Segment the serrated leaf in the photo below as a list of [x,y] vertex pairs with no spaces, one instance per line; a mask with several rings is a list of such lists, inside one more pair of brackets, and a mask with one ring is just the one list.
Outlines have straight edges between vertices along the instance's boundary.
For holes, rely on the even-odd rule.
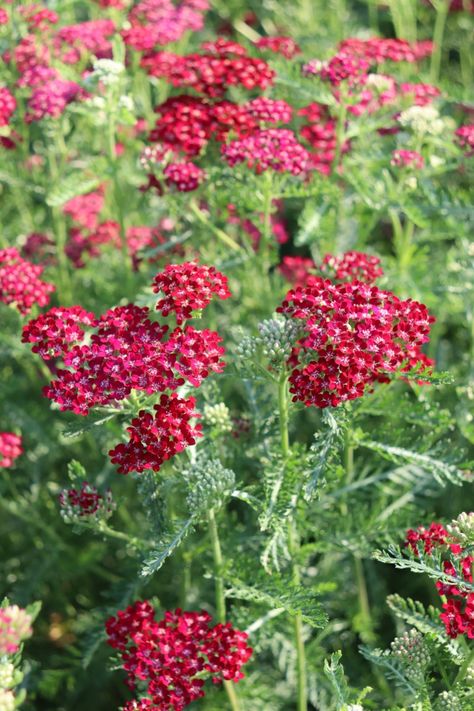
[[140,577],[147,577],[157,572],[162,566],[166,560],[179,546],[193,528],[194,524],[194,516],[186,520],[174,522],[173,527],[162,534],[162,539],[158,542],[157,546],[144,563],[140,571]]
[[75,173],[61,180],[51,191],[46,197],[46,204],[51,207],[60,207],[73,198],[90,192],[99,187],[101,182],[98,177],[92,178],[85,178],[82,173]]

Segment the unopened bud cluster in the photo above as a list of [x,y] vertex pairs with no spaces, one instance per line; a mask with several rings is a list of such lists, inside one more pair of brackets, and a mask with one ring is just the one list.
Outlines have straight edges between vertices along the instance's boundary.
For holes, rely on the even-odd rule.
[[409,128],[416,134],[440,135],[447,128],[445,119],[441,117],[438,110],[432,106],[412,106],[401,113],[398,119],[400,124]]
[[397,657],[406,668],[406,672],[409,676],[414,677],[423,676],[424,671],[430,662],[430,655],[422,634],[415,629],[410,629],[394,639],[391,645],[392,654]]
[[16,673],[14,665],[11,662],[7,661],[0,664],[0,690],[10,689],[15,685],[16,681]]
[[257,352],[258,343],[257,339],[250,336],[243,336],[240,341],[236,348],[236,352],[239,358],[249,360],[254,358]]
[[217,508],[221,506],[232,491],[235,485],[235,475],[232,470],[224,468],[222,464],[219,460],[209,460],[203,459],[194,463],[192,467],[185,473],[190,485],[187,501],[191,511],[195,512],[200,510],[204,512],[212,508]]
[[0,690],[0,711],[15,711],[16,705],[15,696],[11,690]]
[[446,527],[448,531],[463,547],[474,544],[474,512],[465,512],[461,514]]
[[204,423],[210,426],[216,434],[221,434],[232,431],[233,426],[229,410],[225,403],[218,403],[213,405],[207,404],[204,406],[203,419]]
[[59,496],[60,512],[65,522],[70,523],[84,522],[84,520],[97,522],[107,520],[112,514],[115,508],[115,502],[113,501],[111,492],[107,491],[104,495],[100,494],[94,486],[84,481],[79,488],[67,489],[62,490]]
[[120,81],[120,76],[126,70],[123,64],[110,59],[103,58],[101,59],[96,59],[93,64],[93,71],[90,77],[91,80],[99,82],[106,86],[111,86],[116,84]]
[[299,325],[297,322],[283,319],[269,319],[259,323],[258,328],[260,335],[259,342],[262,348],[263,353],[269,360],[272,364],[285,362],[289,357],[298,337]]
[[463,711],[463,707],[462,703],[457,694],[451,691],[442,691],[438,696],[435,703],[434,707],[436,711]]

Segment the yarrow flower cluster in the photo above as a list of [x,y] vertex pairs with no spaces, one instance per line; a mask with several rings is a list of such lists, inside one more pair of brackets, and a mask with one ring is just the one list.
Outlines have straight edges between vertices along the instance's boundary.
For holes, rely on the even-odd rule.
[[203,28],[203,16],[209,6],[208,0],[183,0],[175,4],[170,0],[141,0],[131,10],[127,18],[130,26],[121,33],[125,44],[138,51],[143,52],[151,50],[158,45],[163,46],[178,41],[186,31],[197,31]]
[[355,251],[349,251],[340,256],[336,256],[328,254],[324,256],[322,263],[319,269],[322,274],[338,281],[348,281],[357,280],[368,284],[372,284],[383,275],[383,270],[380,265],[380,259],[372,255]]
[[258,174],[270,169],[282,173],[286,172],[296,175],[300,175],[308,169],[310,161],[310,156],[307,150],[298,142],[294,133],[288,129],[268,129],[254,132],[250,136],[232,141],[222,147],[222,154],[229,165],[234,166],[239,163],[244,163]]
[[192,312],[207,308],[214,295],[221,299],[228,299],[231,295],[228,287],[227,278],[213,267],[201,265],[196,262],[188,262],[180,265],[171,264],[166,266],[164,270],[156,276],[153,282],[153,291],[158,294],[163,292],[164,296],[157,302],[156,309],[166,316],[173,312],[178,325],[192,317]]
[[154,291],[165,296],[157,301],[156,309],[166,316],[174,314],[178,326],[169,333],[169,327],[150,320],[150,309],[131,304],[110,309],[98,319],[78,306],[55,309],[29,322],[24,328],[22,340],[33,344],[33,349],[45,360],[61,356],[65,367],[56,369],[56,378],[44,390],[45,395],[59,404],[60,410],[71,410],[77,414],[87,415],[92,407],[116,404],[125,399],[135,390],[149,394],[163,393],[159,405],[155,406],[155,416],[142,410],[129,428],[130,443],[117,446],[110,454],[122,472],[152,468],[157,472],[162,463],[194,442],[200,434],[200,425],[193,427],[189,422],[196,416],[193,398],[179,399],[174,392],[169,396],[164,392],[175,390],[186,382],[197,388],[211,372],[221,372],[224,366],[221,338],[214,330],[197,330],[191,326],[180,328],[179,324],[192,317],[193,312],[207,308],[214,295],[224,300],[230,296],[225,276],[212,267],[190,262],[178,265],[167,265],[164,271],[156,276],[153,285]]
[[267,37],[261,37],[256,43],[256,47],[262,50],[268,50],[276,54],[280,54],[287,59],[291,59],[296,55],[301,53],[301,50],[297,43],[290,37],[284,36],[271,36]]
[[14,462],[23,452],[21,436],[11,432],[0,432],[0,467],[8,468],[12,466]]
[[407,531],[405,545],[411,549],[415,556],[425,555],[430,556],[436,553],[450,553],[450,558],[443,561],[443,572],[455,579],[452,583],[437,582],[436,586],[440,595],[447,600],[443,603],[440,618],[444,624],[447,635],[452,638],[464,635],[470,639],[474,639],[474,593],[469,591],[463,586],[463,582],[472,583],[473,579],[472,567],[474,563],[474,556],[470,555],[457,538],[439,523],[432,523],[428,529],[421,526],[415,530],[411,529]]
[[50,302],[50,295],[55,289],[54,285],[43,281],[39,278],[44,271],[44,267],[33,264],[23,259],[17,249],[13,248],[0,250],[0,301],[8,305],[13,305],[22,314],[28,314],[35,304],[42,308]]
[[391,165],[395,167],[411,167],[418,170],[423,168],[424,164],[424,159],[418,152],[414,151],[401,149],[398,149],[392,152]]
[[300,321],[305,334],[295,347],[289,362],[291,373],[289,379],[294,401],[304,402],[306,406],[334,407],[345,401],[363,396],[367,388],[378,382],[388,382],[390,373],[429,368],[431,362],[421,351],[422,344],[428,341],[430,326],[433,321],[425,306],[413,300],[402,301],[391,293],[358,281],[336,284],[319,277],[310,277],[305,285],[290,291],[277,311]]
[[32,632],[31,626],[32,618],[25,610],[15,605],[9,605],[4,607],[0,607],[0,656],[6,654],[15,654],[23,641],[31,636]]
[[228,87],[235,86],[240,86],[246,90],[258,88],[263,90],[272,85],[274,77],[274,73],[263,59],[248,56],[245,49],[235,43],[214,43],[211,52],[201,54],[197,53],[182,56],[167,52],[149,53],[143,57],[141,64],[151,76],[165,78],[175,87],[189,87],[200,93],[210,97],[219,97],[224,95]]
[[430,55],[433,50],[433,43],[430,41],[424,41],[412,43],[402,39],[372,38],[364,40],[357,38],[349,38],[342,41],[339,45],[339,53],[346,55],[351,55],[363,58],[371,63],[382,63],[386,61],[397,62],[416,62]]
[[0,127],[8,125],[12,116],[15,111],[17,103],[15,97],[11,93],[8,88],[4,87],[0,87]]
[[212,678],[214,683],[220,683],[224,680],[238,682],[243,676],[241,669],[251,656],[253,650],[246,644],[247,634],[233,628],[230,623],[209,626],[212,618],[207,612],[166,611],[162,621],[156,622],[154,609],[148,601],[135,603],[106,621],[106,628],[109,644],[121,652],[124,668],[128,673],[128,685],[133,689],[140,681],[147,684],[147,697],[126,706],[127,711],[134,709],[159,709],[163,711],[181,711],[192,702],[204,696],[205,677]]
[[466,155],[470,156],[474,155],[474,124],[467,124],[469,125],[464,125],[458,128],[455,132],[459,145],[464,148],[468,149]]
[[112,514],[115,507],[112,497],[112,493],[108,491],[103,495],[92,485],[85,481],[81,483],[80,488],[72,488],[62,490],[58,498],[62,516],[65,521],[71,522],[83,520],[89,520],[100,521],[109,518]]

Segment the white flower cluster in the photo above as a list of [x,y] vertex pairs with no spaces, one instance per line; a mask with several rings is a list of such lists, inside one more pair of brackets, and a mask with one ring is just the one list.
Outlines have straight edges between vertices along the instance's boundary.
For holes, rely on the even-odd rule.
[[398,120],[401,125],[409,128],[415,133],[423,135],[441,135],[447,128],[445,119],[441,117],[438,110],[432,106],[412,106],[401,113]]
[[229,410],[225,403],[218,403],[213,405],[207,404],[204,406],[203,417],[204,422],[220,433],[230,432],[232,429],[232,423]]

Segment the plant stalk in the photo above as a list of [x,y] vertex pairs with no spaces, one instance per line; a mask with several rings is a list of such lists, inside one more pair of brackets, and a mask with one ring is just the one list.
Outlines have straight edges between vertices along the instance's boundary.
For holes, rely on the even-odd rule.
[[[214,565],[215,591],[215,601],[217,618],[220,623],[225,624],[226,620],[226,609],[224,583],[222,575],[223,563],[223,559],[214,510],[210,509],[207,516],[209,533],[210,534]],[[226,680],[223,683],[232,711],[241,711],[241,707],[234,682]]]
[[430,74],[430,82],[435,83],[438,81],[440,73],[443,45],[444,35],[447,19],[449,12],[450,0],[438,0],[435,6],[436,12],[436,17],[433,35],[433,41],[434,49],[431,57]]
[[[307,711],[307,684],[305,651],[303,633],[303,623],[301,614],[297,613],[293,619],[294,639],[297,658],[297,711]],[[289,420],[288,405],[288,374],[284,371],[279,379],[278,394],[279,416],[281,444],[281,449],[284,460],[288,458],[290,450],[288,424]],[[295,518],[289,521],[288,532],[288,547],[291,557],[291,570],[292,582],[295,587],[301,585],[301,577],[298,559],[300,542]]]

